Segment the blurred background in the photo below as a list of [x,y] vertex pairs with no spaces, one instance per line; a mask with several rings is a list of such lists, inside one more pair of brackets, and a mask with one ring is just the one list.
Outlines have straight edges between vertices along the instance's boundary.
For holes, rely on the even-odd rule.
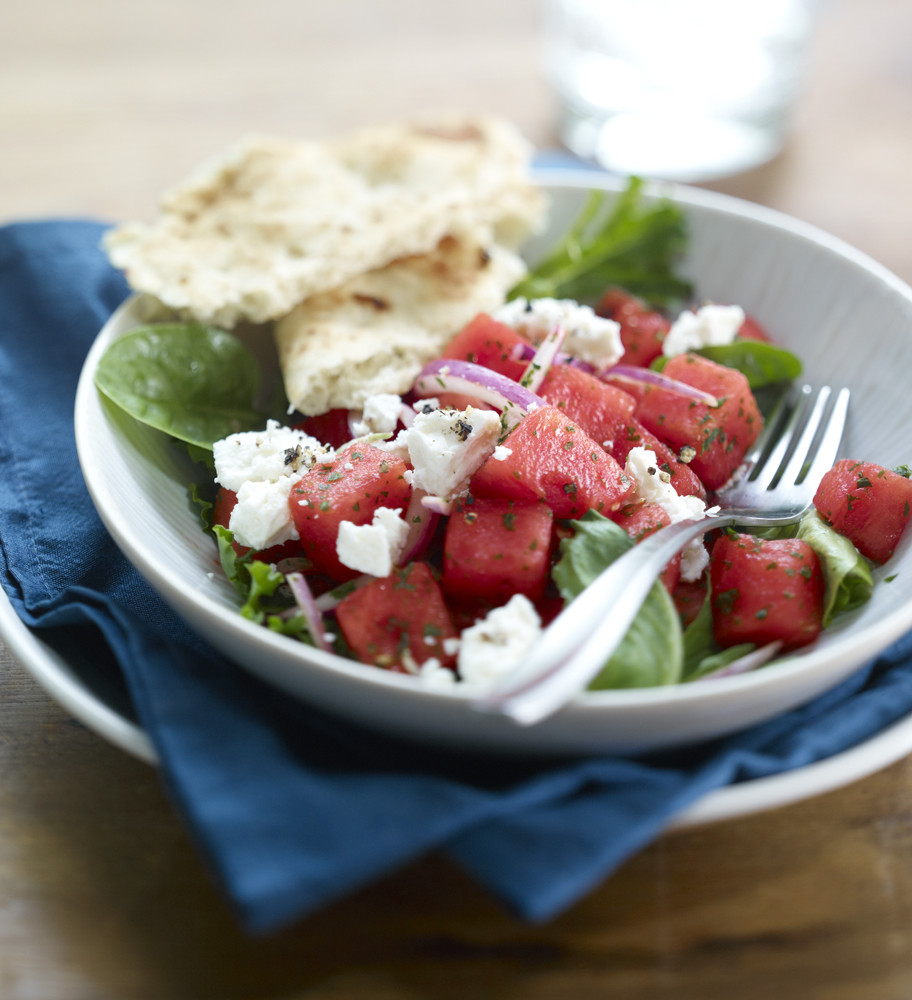
[[[245,131],[262,131],[316,138],[381,119],[452,106],[499,113],[514,121],[539,148],[559,146],[559,106],[542,66],[542,6],[532,0],[461,0],[458,4],[419,0],[262,0],[256,4],[207,0],[159,0],[154,4],[126,4],[111,0],[38,0],[32,4],[7,4],[0,38],[0,221],[54,215],[88,215],[105,219],[151,218],[159,192]],[[912,5],[906,0],[816,0],[803,83],[794,106],[791,134],[783,152],[767,166],[705,184],[792,213],[856,244],[908,279],[912,278],[912,243],[904,236],[912,206],[908,176],[912,150]]]

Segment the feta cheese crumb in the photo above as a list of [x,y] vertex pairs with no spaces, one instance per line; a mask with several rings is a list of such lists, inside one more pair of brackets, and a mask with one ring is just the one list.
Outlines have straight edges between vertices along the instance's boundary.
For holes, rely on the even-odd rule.
[[569,300],[546,298],[529,300],[517,298],[496,310],[492,316],[537,343],[560,325],[566,334],[562,350],[587,362],[602,370],[616,363],[624,353],[620,333],[620,325],[613,320],[598,316],[591,307]]
[[663,340],[663,355],[670,357],[703,347],[729,344],[734,340],[745,319],[745,313],[741,307],[710,304],[698,309],[696,313],[689,310],[683,311],[673,324]]
[[375,510],[371,524],[359,525],[349,521],[342,521],[339,526],[336,545],[336,555],[344,565],[358,572],[377,577],[389,577],[401,553],[408,534],[408,524],[400,517],[401,508],[393,509],[382,507]]
[[492,610],[485,618],[462,631],[458,659],[458,671],[463,683],[488,685],[517,666],[538,640],[541,633],[541,622],[533,604],[524,595],[516,594],[503,606]]
[[418,414],[406,437],[409,459],[414,471],[413,486],[424,490],[430,495],[448,497],[457,494],[471,476],[494,451],[501,430],[500,415],[494,411],[470,407],[465,410],[443,409]]
[[[693,496],[682,496],[678,494],[670,480],[669,474],[660,469],[656,455],[651,449],[636,447],[629,452],[624,471],[636,484],[636,495],[646,502],[658,504],[664,509],[672,524],[689,519],[702,519],[706,512],[706,505],[700,498]],[[688,544],[682,552],[681,567],[681,576],[686,582],[698,579],[708,563],[709,557],[701,538],[696,538]]]
[[250,481],[274,482],[285,476],[304,473],[320,461],[331,461],[335,451],[306,433],[282,426],[276,420],[269,420],[264,431],[252,431],[233,434],[213,444],[213,455],[216,471],[215,482],[227,489],[238,492],[244,482]]
[[400,396],[389,393],[381,393],[370,396],[364,404],[361,419],[353,424],[352,429],[355,435],[359,437],[373,433],[393,433],[396,429],[399,420],[402,404]]
[[390,440],[372,442],[373,446],[390,454],[406,463],[410,462],[408,447],[409,431],[407,428],[399,431],[396,437]]
[[511,448],[499,444],[494,450],[493,454],[493,458],[498,461],[504,461],[514,453]]
[[287,475],[272,481],[248,480],[242,483],[237,491],[237,502],[230,515],[229,528],[240,545],[257,550],[262,550],[299,537],[292,518],[289,506],[290,489],[299,479],[293,475]]
[[419,666],[417,673],[419,680],[430,687],[437,688],[452,688],[458,680],[454,671],[443,666],[437,658],[431,657]]

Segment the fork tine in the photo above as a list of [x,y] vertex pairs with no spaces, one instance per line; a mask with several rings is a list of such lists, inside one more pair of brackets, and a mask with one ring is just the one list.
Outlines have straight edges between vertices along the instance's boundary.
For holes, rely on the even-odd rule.
[[764,458],[771,450],[780,437],[791,413],[795,394],[794,387],[790,387],[781,393],[768,417],[765,419],[763,427],[757,439],[747,452],[742,464],[748,474],[755,465],[763,464]]
[[812,389],[810,385],[804,385],[798,391],[792,407],[785,420],[783,426],[775,428],[777,436],[761,464],[757,466],[750,478],[755,488],[768,489],[781,478],[781,471],[794,446],[796,428],[801,426],[810,400]]
[[787,486],[801,481],[805,478],[803,472],[810,457],[814,455],[813,446],[831,394],[830,386],[822,386],[819,391],[810,412],[805,421],[800,434],[783,466],[780,481]]
[[837,395],[827,422],[823,427],[821,435],[813,452],[808,452],[805,457],[806,466],[803,473],[794,481],[817,483],[828,469],[832,467],[838,453],[845,424],[850,394],[850,389],[843,387]]

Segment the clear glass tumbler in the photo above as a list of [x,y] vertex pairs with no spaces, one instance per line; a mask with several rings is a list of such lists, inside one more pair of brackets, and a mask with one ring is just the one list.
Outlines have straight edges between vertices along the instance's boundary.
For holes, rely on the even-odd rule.
[[741,172],[766,162],[779,152],[790,123],[790,112],[803,79],[806,47],[815,0],[543,0],[542,21],[545,69],[560,101],[561,139],[572,152],[618,172],[690,182],[707,180]]

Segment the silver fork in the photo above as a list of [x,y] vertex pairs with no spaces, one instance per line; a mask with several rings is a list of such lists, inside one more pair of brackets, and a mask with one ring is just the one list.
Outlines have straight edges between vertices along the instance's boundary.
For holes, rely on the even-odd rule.
[[554,713],[584,689],[599,672],[623,638],[648,593],[667,563],[691,540],[711,530],[737,524],[748,526],[784,525],[798,521],[808,511],[821,477],[834,464],[842,436],[850,392],[845,387],[836,393],[824,386],[814,397],[812,387],[805,385],[783,398],[754,447],[727,485],[715,494],[717,506],[709,509],[703,519],[681,521],[655,532],[620,557],[566,607],[544,631],[535,648],[519,667],[472,703],[481,712],[506,715],[521,725],[532,725]]

